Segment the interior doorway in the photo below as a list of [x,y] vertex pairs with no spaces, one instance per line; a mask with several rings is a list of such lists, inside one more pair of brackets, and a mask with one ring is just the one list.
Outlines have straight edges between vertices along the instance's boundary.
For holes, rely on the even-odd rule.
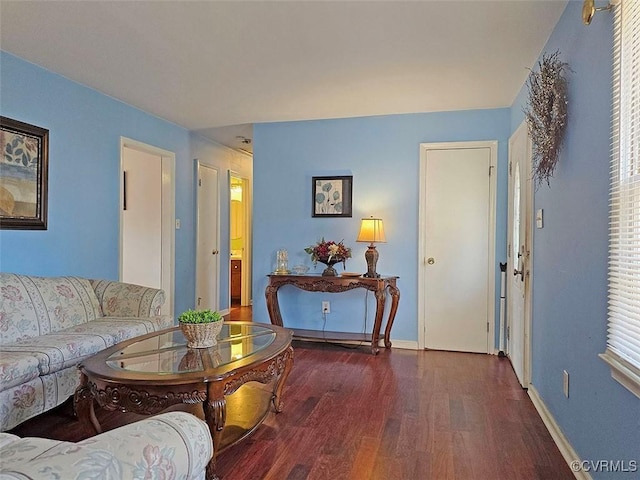
[[487,353],[494,353],[495,305],[495,224],[497,141],[421,144],[420,167],[420,193],[419,256],[421,263],[419,270],[419,348]]
[[529,386],[531,375],[531,346],[530,342],[531,320],[531,300],[533,241],[533,184],[531,176],[532,168],[532,147],[526,124],[524,121],[509,139],[508,215],[507,262],[506,284],[507,288],[507,337],[506,351],[520,384],[525,388]]
[[216,311],[219,309],[219,274],[220,270],[219,229],[219,177],[217,169],[202,163],[198,161],[196,170],[197,206],[197,227],[196,266],[196,295],[195,304],[198,310],[209,309]]
[[251,192],[249,179],[230,171],[229,175],[230,209],[229,215],[230,249],[230,306],[251,306]]
[[121,281],[157,288],[165,290],[166,300],[160,312],[164,315],[174,315],[174,270],[175,252],[174,248],[175,234],[175,153],[167,151],[126,138],[121,138],[120,183],[120,235],[119,276]]

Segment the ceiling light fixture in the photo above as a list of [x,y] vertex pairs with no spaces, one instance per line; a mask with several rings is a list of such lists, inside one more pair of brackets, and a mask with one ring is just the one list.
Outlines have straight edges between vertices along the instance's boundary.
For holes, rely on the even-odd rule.
[[606,7],[595,7],[595,0],[584,0],[583,5],[582,14],[582,18],[585,25],[589,25],[591,22],[595,13],[599,11],[609,11],[613,8],[614,4],[609,2]]

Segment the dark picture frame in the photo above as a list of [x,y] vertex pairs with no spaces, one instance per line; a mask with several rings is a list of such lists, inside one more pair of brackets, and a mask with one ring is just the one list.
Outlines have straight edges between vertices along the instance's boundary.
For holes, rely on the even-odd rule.
[[0,159],[0,229],[47,230],[47,223],[49,130],[5,117],[0,116],[0,144],[2,148],[2,155]]
[[353,176],[314,176],[312,179],[312,217],[352,217],[352,198]]

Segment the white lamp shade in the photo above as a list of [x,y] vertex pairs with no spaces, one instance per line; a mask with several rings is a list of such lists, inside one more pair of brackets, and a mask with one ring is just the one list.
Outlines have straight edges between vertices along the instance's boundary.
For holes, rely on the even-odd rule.
[[369,242],[386,243],[386,241],[382,219],[376,218],[366,218],[362,219],[360,231],[356,241],[361,242]]

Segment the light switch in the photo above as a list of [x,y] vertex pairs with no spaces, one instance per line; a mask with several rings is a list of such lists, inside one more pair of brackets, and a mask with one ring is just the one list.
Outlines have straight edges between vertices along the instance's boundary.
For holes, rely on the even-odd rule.
[[175,223],[175,227],[176,229],[180,229],[181,227],[181,223],[180,219],[176,219]]
[[542,229],[543,227],[543,209],[538,209],[536,212],[536,226],[538,229]]

